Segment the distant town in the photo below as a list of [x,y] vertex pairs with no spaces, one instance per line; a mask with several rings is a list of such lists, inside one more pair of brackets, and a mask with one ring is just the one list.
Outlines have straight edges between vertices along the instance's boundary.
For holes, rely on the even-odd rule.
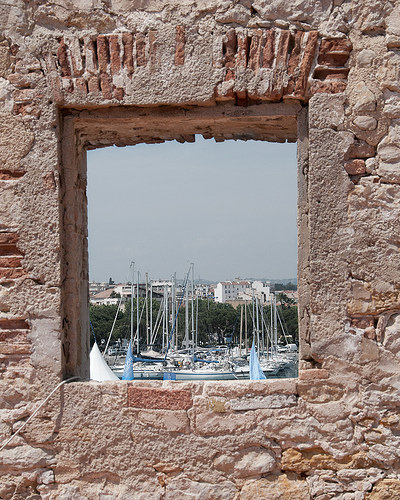
[[[215,283],[194,282],[193,287],[193,297],[195,298],[211,300],[216,303],[228,303],[235,308],[240,305],[248,303],[256,298],[263,305],[270,305],[273,294],[283,294],[289,298],[292,304],[297,304],[298,300],[297,284],[287,280],[283,280],[279,283],[270,281],[252,280],[234,280]],[[169,293],[174,286],[177,298],[183,294],[183,285],[172,280],[153,280],[146,282],[132,285],[130,282],[117,284],[110,278],[108,282],[89,281],[89,293],[90,303],[94,305],[119,305],[123,308],[124,303],[131,298],[133,292],[134,296],[145,297],[151,294],[154,299],[161,298],[167,289]],[[189,296],[192,297],[192,290],[189,286]]]

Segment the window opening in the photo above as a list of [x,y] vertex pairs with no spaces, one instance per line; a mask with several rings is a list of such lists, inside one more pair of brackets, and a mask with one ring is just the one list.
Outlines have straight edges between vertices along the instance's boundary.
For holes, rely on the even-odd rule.
[[[285,287],[296,288],[297,256],[296,206],[297,202],[296,169],[296,145],[257,141],[216,143],[196,135],[196,142],[181,144],[174,141],[155,145],[140,144],[132,147],[99,149],[88,152],[89,268],[90,315],[92,332],[104,353],[104,358],[120,377],[130,338],[134,344],[136,378],[204,379],[221,378],[248,378],[248,364],[253,337],[264,372],[269,377],[293,376],[297,374],[298,327],[297,323],[296,290],[287,291]],[[218,286],[225,281],[225,292],[218,296]]]

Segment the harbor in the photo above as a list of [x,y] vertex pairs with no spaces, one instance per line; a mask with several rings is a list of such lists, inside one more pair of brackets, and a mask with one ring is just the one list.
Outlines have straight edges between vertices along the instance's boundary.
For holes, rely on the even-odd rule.
[[[204,299],[200,299],[194,283],[194,264],[191,264],[182,282],[178,286],[176,276],[169,282],[155,284],[146,277],[145,286],[141,286],[139,272],[134,283],[134,266],[132,262],[131,267],[130,301],[125,304],[125,316],[129,318],[129,329],[125,323],[125,337],[112,341],[123,295],[118,298],[119,303],[107,342],[101,338],[97,356],[100,367],[103,362],[112,373],[112,378],[127,380],[242,380],[258,378],[277,378],[298,376],[298,349],[292,334],[288,332],[281,304],[277,305],[277,293],[272,292],[268,285],[243,281],[219,283],[216,288],[215,297],[223,302],[224,295],[235,298],[238,303],[235,308],[227,304],[213,304],[219,309],[229,311],[230,317],[220,315],[218,324],[213,324],[214,329],[219,329],[223,334],[201,334],[199,323],[199,304],[204,305]],[[207,305],[202,318],[207,317],[214,313],[208,296]],[[92,324],[93,340],[96,335]],[[97,373],[98,378],[107,377]],[[254,363],[258,363],[254,374]]]

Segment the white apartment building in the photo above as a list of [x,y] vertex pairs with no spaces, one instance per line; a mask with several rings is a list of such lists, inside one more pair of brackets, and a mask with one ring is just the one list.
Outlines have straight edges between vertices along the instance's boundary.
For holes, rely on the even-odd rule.
[[239,300],[239,295],[245,293],[251,286],[251,281],[227,281],[225,282],[219,282],[216,287],[214,292],[215,302],[224,303],[228,301]]
[[252,299],[253,296],[258,298],[261,304],[265,304],[270,302],[270,282],[264,283],[260,281],[227,281],[218,283],[215,289],[215,302],[223,303],[231,301],[244,300],[248,301]]

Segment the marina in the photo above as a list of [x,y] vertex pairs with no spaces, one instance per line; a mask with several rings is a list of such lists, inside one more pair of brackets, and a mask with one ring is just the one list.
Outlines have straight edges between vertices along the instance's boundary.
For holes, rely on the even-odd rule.
[[[192,263],[179,290],[175,279],[168,285],[164,283],[156,317],[153,318],[153,294],[151,281],[149,287],[146,273],[145,295],[142,301],[140,297],[139,272],[135,286],[132,278],[131,289],[131,298],[136,297],[136,307],[129,307],[130,325],[129,329],[130,337],[112,343],[111,339],[118,314],[118,307],[106,345],[101,345],[103,353],[97,348],[96,357],[101,357],[106,366],[118,379],[127,380],[240,380],[264,378],[296,377],[298,369],[298,354],[297,344],[292,341],[292,337],[286,330],[283,317],[277,305],[276,294],[267,292],[270,304],[267,315],[265,306],[258,295],[252,292],[251,300],[236,308],[232,332],[225,332],[225,343],[211,346],[204,346],[204,340],[199,342],[198,324],[199,304],[194,285],[194,266]],[[178,335],[178,317],[185,322]],[[278,336],[278,324],[281,328]],[[132,277],[134,275],[132,262]]]

